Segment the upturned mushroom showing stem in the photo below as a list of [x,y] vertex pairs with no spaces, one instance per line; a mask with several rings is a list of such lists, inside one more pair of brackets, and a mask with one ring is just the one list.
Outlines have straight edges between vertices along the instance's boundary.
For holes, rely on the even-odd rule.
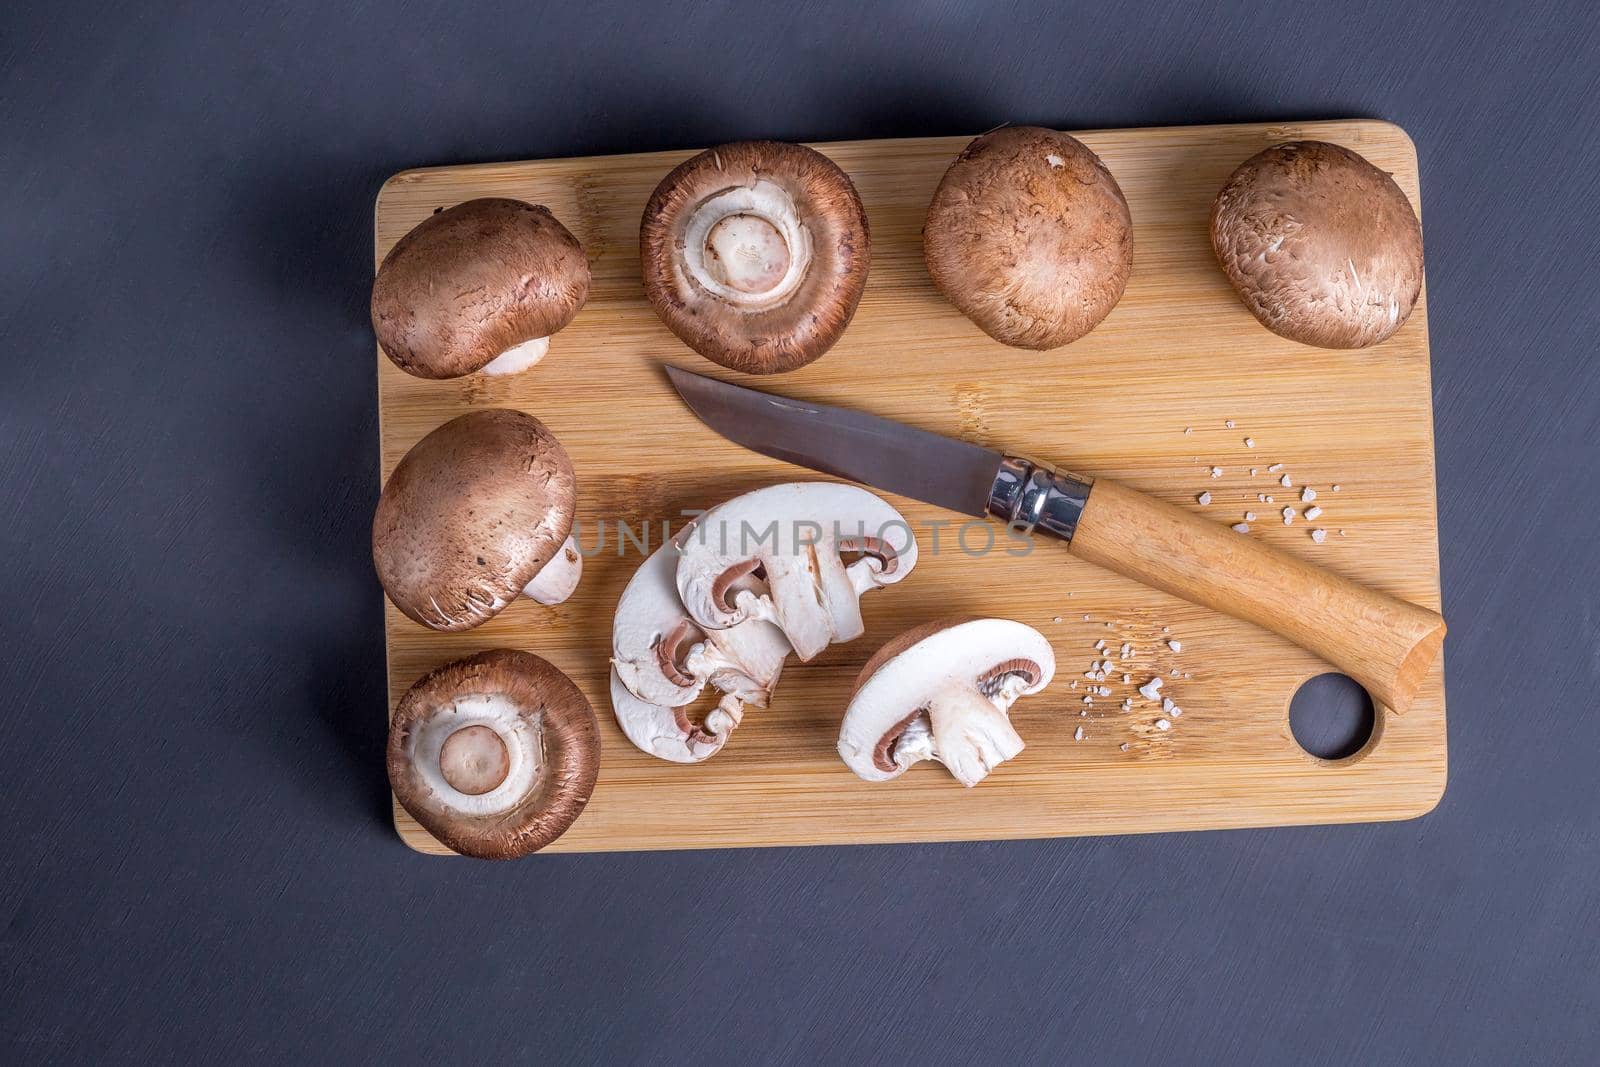
[[818,482],[783,484],[745,494],[706,512],[684,544],[676,575],[679,596],[691,620],[708,630],[723,630],[750,620],[765,620],[779,628],[802,660],[810,660],[831,643],[852,640],[864,631],[858,598],[869,590],[900,581],[916,566],[917,546],[908,524],[897,510],[878,497],[856,486]]
[[552,664],[527,652],[498,648],[445,665],[419,680],[400,702],[391,721],[388,749],[388,773],[397,800],[426,830],[456,852],[480,858],[507,859],[529,854],[559,837],[580,815],[595,786],[599,762],[599,734],[593,710],[576,686]]
[[689,347],[719,364],[755,375],[796,370],[822,355],[838,340],[854,313],[863,292],[870,259],[870,244],[865,213],[851,180],[825,156],[804,146],[765,141],[728,144],[698,154],[671,171],[654,190],[641,221],[641,261],[646,294],[663,323]]
[[869,782],[893,779],[916,763],[929,758],[943,763],[958,781],[971,788],[1001,763],[1019,754],[1025,745],[1009,721],[1008,710],[1019,696],[1040,692],[1054,676],[1054,654],[1047,640],[1031,627],[1002,618],[936,622],[912,629],[883,646],[863,667],[842,724],[838,744],[840,755],[853,772]]

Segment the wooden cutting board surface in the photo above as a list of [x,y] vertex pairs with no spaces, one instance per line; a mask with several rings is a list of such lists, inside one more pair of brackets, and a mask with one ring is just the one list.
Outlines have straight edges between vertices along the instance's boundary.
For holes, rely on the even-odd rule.
[[[593,268],[593,289],[536,370],[514,378],[412,379],[378,354],[383,476],[429,430],[475,407],[509,406],[535,414],[560,437],[578,469],[580,541],[589,554],[579,592],[567,604],[546,608],[524,599],[473,632],[436,634],[385,605],[391,709],[417,677],[440,664],[491,646],[530,649],[560,666],[587,694],[602,724],[600,782],[583,816],[549,851],[970,840],[1412,818],[1431,810],[1447,778],[1441,659],[1404,717],[1383,712],[1363,752],[1336,763],[1310,757],[1294,742],[1287,709],[1297,686],[1327,669],[1315,657],[1251,627],[1155,592],[1075,559],[1056,543],[1008,556],[1003,536],[987,556],[959,549],[960,516],[891,496],[912,523],[923,554],[913,575],[863,599],[867,634],[804,665],[791,659],[769,710],[751,709],[724,751],[700,765],[680,766],[641,754],[616,728],[607,695],[612,609],[642,556],[632,545],[618,555],[616,522],[651,526],[744,491],[816,475],[742,450],[705,429],[677,400],[658,365],[664,361],[786,395],[851,407],[1105,475],[1230,524],[1255,513],[1250,534],[1343,575],[1436,609],[1440,604],[1427,312],[1424,300],[1394,338],[1369,351],[1320,351],[1269,334],[1240,305],[1212,260],[1208,207],[1229,172],[1261,147],[1301,137],[1339,142],[1391,173],[1421,213],[1415,147],[1398,127],[1373,120],[1095,131],[1077,135],[1104,160],[1128,196],[1135,227],[1135,272],[1119,307],[1086,338],[1040,354],[990,342],[935,292],[921,261],[920,230],[931,192],[966,136],[815,144],[856,182],[871,221],[872,267],[865,298],[839,345],[795,373],[754,380],[720,369],[686,348],[660,324],[643,298],[636,235],[643,204],[661,176],[693,151],[421,169],[395,175],[376,199],[376,259],[434,209],[483,195],[545,203],[583,242]],[[1004,615],[1034,625],[1053,641],[1058,680],[1045,693],[1019,702],[1011,712],[1027,749],[968,791],[930,761],[894,782],[868,785],[846,770],[834,747],[850,683],[871,652],[905,628],[950,613]],[[1083,705],[1084,676],[1103,641],[1135,647],[1110,696]],[[1182,707],[1169,731],[1135,690],[1155,672]],[[1284,526],[1278,510],[1311,485],[1325,514]],[[394,811],[401,838],[418,850],[446,853],[399,808]],[[1296,487],[1286,491],[1267,467],[1281,462]],[[980,553],[982,529],[967,531],[966,547]]]

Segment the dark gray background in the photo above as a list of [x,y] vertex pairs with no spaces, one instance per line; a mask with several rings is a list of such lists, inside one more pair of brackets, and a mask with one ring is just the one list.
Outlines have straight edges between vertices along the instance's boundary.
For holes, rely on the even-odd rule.
[[[11,2],[0,21],[0,794],[5,799],[0,903],[0,1060],[626,1061],[1315,1061],[1593,1061],[1600,996],[1600,822],[1595,807],[1600,681],[1600,365],[1596,365],[1600,22],[1592,4],[1154,4],[762,3],[48,4]],[[385,816],[381,602],[366,547],[378,465],[372,343],[366,317],[372,198],[384,177],[405,166],[695,146],[739,138],[832,139],[975,132],[1009,120],[1074,128],[1348,116],[1398,121],[1419,145],[1426,214],[1450,702],[1451,784],[1438,811],[1413,823],[1026,843],[558,857],[505,866],[420,859],[395,840]]]

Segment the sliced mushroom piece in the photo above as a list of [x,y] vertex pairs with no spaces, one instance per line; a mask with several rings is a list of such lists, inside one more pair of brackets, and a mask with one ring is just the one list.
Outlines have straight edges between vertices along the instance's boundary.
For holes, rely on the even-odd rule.
[[[638,569],[618,602],[613,629],[612,706],[624,734],[642,751],[676,762],[697,762],[719,751],[742,719],[744,705],[766,706],[791,647],[779,629],[770,623],[754,618],[722,630],[704,630],[691,620],[678,597],[675,580],[679,559],[678,544],[669,543],[650,556]],[[688,714],[708,684],[723,694],[715,709],[698,725]]]
[[558,440],[539,420],[513,409],[488,409],[469,413],[442,425],[420,440],[397,465],[380,497],[373,524],[373,558],[380,581],[392,602],[411,619],[438,631],[468,630],[492,618],[523,593],[544,604],[558,604],[571,595],[581,574],[582,558],[570,533],[575,513],[576,483],[572,464]]
[[1030,349],[1052,349],[1079,339],[1102,321],[1121,299],[1133,267],[1132,217],[1118,183],[1095,153],[1067,133],[1036,127],[1005,127],[974,139],[947,170],[929,206],[924,229],[924,255],[931,278],[945,297],[987,334],[1003,344]]
[[431,215],[399,240],[382,262],[374,281],[370,314],[381,348],[398,367],[415,376],[432,379],[454,378],[480,371],[490,375],[519,373],[544,357],[550,336],[567,325],[586,301],[590,284],[590,270],[581,243],[544,207],[502,197],[471,200]]
[[1380,343],[1400,328],[1411,314],[1420,293],[1424,270],[1421,225],[1409,201],[1392,177],[1353,151],[1327,142],[1299,141],[1271,147],[1245,161],[1228,180],[1214,201],[1209,228],[1217,260],[1246,307],[1269,330],[1300,343],[1327,348],[1360,348]]
[[882,647],[861,670],[841,727],[837,750],[851,770],[866,781],[884,781],[897,777],[915,763],[929,758],[943,763],[961,783],[971,788],[1002,762],[1017,755],[1025,745],[1009,721],[1008,710],[1017,697],[1040,692],[1052,679],[1056,663],[1050,643],[1035,629],[1011,620],[988,618],[962,621],[938,620],[906,632]]
[[595,786],[600,758],[599,730],[592,708],[574,683],[548,661],[526,652],[497,648],[440,667],[419,680],[400,701],[390,724],[387,760],[390,783],[398,802],[431,834],[455,852],[483,859],[509,859],[532,853],[559,837],[579,817]]
[[744,494],[705,513],[686,542],[677,568],[677,588],[688,615],[702,627],[719,631],[756,618],[777,625],[802,661],[813,658],[831,643],[849,641],[864,631],[858,598],[867,591],[902,580],[916,564],[917,546],[908,523],[891,505],[862,488],[837,482],[786,483]]
[[864,289],[870,258],[870,241],[865,213],[852,182],[831,160],[810,148],[776,141],[733,143],[708,150],[679,165],[662,180],[647,203],[641,226],[641,257],[646,295],[665,325],[687,345],[715,363],[753,375],[791,371],[818,358],[836,342],[852,318]]

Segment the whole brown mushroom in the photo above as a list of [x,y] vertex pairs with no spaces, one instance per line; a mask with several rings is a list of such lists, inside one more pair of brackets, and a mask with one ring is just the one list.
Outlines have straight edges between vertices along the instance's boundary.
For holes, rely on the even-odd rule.
[[400,369],[424,379],[448,379],[482,371],[490,375],[518,373],[536,364],[548,350],[549,337],[569,323],[587,300],[591,273],[581,243],[544,207],[506,198],[474,199],[433,214],[399,240],[382,262],[374,282],[371,301],[371,319],[381,348]]
[[388,774],[396,799],[430,834],[458,853],[483,859],[508,859],[528,855],[559,837],[578,818],[592,793],[598,773],[600,744],[595,714],[584,696],[565,674],[542,658],[520,650],[494,649],[440,667],[419,680],[402,698],[391,720],[387,756]]
[[1402,326],[1416,305],[1423,277],[1422,229],[1411,204],[1392,178],[1356,153],[1328,142],[1301,141],[1277,145],[1250,158],[1234,172],[1217,196],[1211,214],[1211,239],[1218,262],[1247,308],[1268,330],[1301,343],[1328,348],[1360,348],[1383,342]]
[[753,375],[792,371],[818,358],[837,341],[852,318],[864,290],[870,259],[870,241],[865,213],[852,182],[831,160],[810,148],[778,141],[732,143],[708,150],[680,164],[660,182],[647,204],[641,226],[641,258],[646,295],[664,324],[687,345],[715,363]]
[[1015,347],[1046,350],[1077,340],[1098,325],[1120,301],[1132,270],[1133,242],[1131,216],[1124,196],[1115,179],[1094,152],[1066,133],[1037,127],[1005,127],[974,139],[947,170],[929,206],[924,229],[924,256],[933,282],[951,303],[993,339]]
[[572,594],[581,573],[582,559],[570,534],[576,507],[576,481],[571,461],[555,436],[536,418],[508,408],[469,412],[437,428],[415,444],[391,474],[376,509],[372,536],[374,564],[389,599],[409,618],[442,632],[471,629],[495,615],[524,593],[543,604],[560,604]]

